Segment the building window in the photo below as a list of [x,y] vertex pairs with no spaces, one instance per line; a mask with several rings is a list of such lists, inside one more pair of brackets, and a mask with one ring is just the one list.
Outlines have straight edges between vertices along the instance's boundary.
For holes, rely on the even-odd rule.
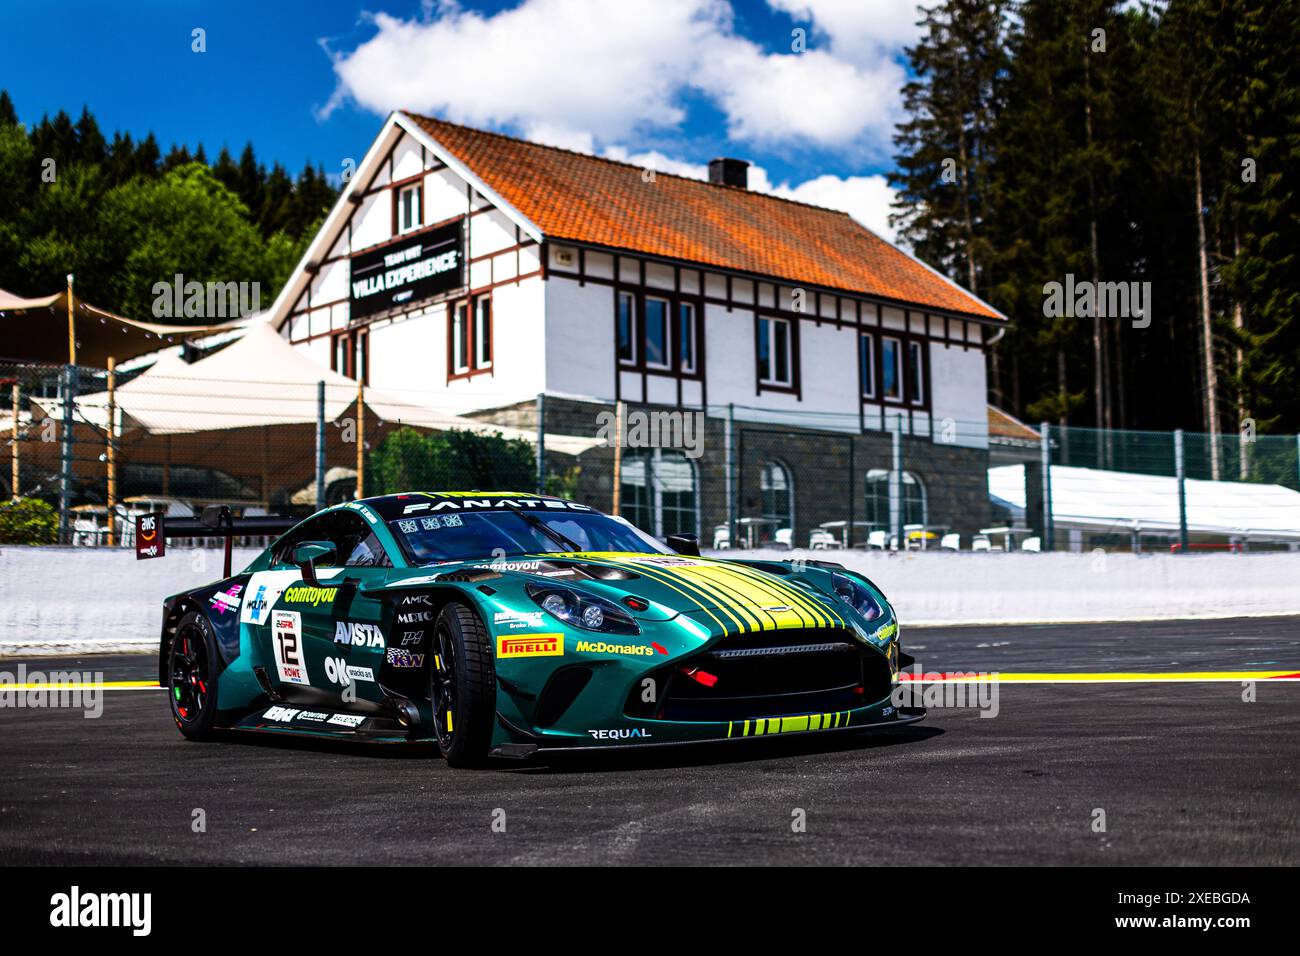
[[669,304],[667,300],[651,297],[645,297],[645,361],[647,366],[661,368],[670,368],[670,343]]
[[697,338],[696,309],[693,303],[681,302],[678,306],[678,323],[677,334],[678,366],[680,371],[687,373],[696,371],[696,346]]
[[475,364],[476,368],[483,369],[490,367],[492,362],[491,298],[485,295],[475,299],[475,313],[474,344]]
[[923,343],[916,341],[908,341],[908,381],[909,401],[913,404],[919,405],[924,403],[924,388]]
[[469,313],[469,302],[460,302],[455,304],[454,309],[451,333],[451,359],[450,366],[454,374],[464,374],[470,370],[469,357],[470,330],[468,317]]
[[402,234],[416,230],[422,225],[420,203],[421,184],[417,183],[397,190],[397,219],[398,233]]
[[699,327],[700,305],[693,301],[683,301],[677,297],[645,295],[619,290],[616,294],[616,352],[619,365],[639,367],[656,372],[667,372],[694,377],[700,374],[701,333]]
[[635,299],[631,292],[619,292],[617,296],[617,345],[619,361],[628,364],[635,364],[637,360],[635,309]]
[[892,337],[883,337],[881,346],[882,360],[881,381],[883,398],[890,401],[902,401],[902,353],[900,339]]
[[760,481],[762,517],[775,522],[774,529],[793,529],[793,485],[789,469],[780,461],[770,461],[763,464]]
[[861,334],[859,338],[859,350],[861,395],[865,398],[875,398],[876,394],[875,381],[875,357],[874,338],[868,334]]
[[470,300],[463,300],[454,304],[452,308],[449,336],[449,354],[448,365],[451,376],[462,376],[489,369],[492,364],[492,317],[490,296],[484,295]]
[[897,509],[901,507],[901,521],[903,525],[915,524],[928,525],[928,509],[925,488],[918,476],[908,471],[901,472],[901,482],[893,482],[891,472],[884,469],[871,469],[866,475],[865,502],[865,519],[871,526],[871,530],[884,530],[892,534],[895,528]]
[[629,451],[623,459],[620,474],[620,499],[622,516],[648,533],[661,538],[677,533],[698,533],[698,503],[697,480],[694,464],[682,452],[656,448]]
[[793,385],[793,369],[791,341],[792,335],[790,321],[778,318],[760,317],[758,324],[758,359],[760,382],[764,384],[789,387]]
[[369,384],[368,365],[368,330],[363,328],[333,334],[331,338],[331,369],[349,378],[360,381],[364,384]]

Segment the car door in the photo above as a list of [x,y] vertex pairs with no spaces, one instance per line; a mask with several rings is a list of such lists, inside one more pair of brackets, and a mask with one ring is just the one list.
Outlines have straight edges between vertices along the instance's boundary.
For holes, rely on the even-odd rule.
[[354,704],[381,701],[384,696],[378,682],[388,643],[383,627],[384,603],[361,593],[366,586],[383,582],[392,563],[365,519],[350,509],[341,509],[331,513],[327,539],[335,546],[338,565],[325,594],[319,591],[307,595],[311,607],[303,610],[303,629],[313,686],[327,690],[332,700],[343,710]]
[[[276,547],[269,570],[254,574],[248,585],[249,595],[246,623],[252,624],[261,664],[281,699],[315,707],[344,709],[356,701],[377,701],[382,697],[375,680],[386,649],[381,626],[382,604],[359,594],[360,586],[386,574],[388,559],[363,518],[352,511],[332,511],[306,521]],[[316,583],[309,582],[291,561],[295,546],[308,541],[325,541],[334,547],[334,557],[314,563]]]

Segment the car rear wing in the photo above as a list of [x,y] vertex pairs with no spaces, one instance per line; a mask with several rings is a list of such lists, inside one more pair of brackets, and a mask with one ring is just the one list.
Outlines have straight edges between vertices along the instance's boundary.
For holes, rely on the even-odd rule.
[[147,559],[165,556],[167,538],[224,538],[224,578],[231,575],[233,539],[238,536],[260,536],[279,535],[295,526],[301,519],[290,516],[269,515],[234,518],[228,505],[209,505],[198,518],[175,517],[169,518],[161,513],[138,515],[135,519],[135,543],[137,559]]

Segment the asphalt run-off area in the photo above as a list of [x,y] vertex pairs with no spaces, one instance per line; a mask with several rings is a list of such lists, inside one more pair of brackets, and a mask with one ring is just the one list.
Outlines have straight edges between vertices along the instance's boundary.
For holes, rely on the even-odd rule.
[[[477,771],[450,770],[427,745],[384,747],[246,734],[198,745],[178,737],[150,655],[2,659],[0,669],[11,675],[65,671],[103,674],[102,714],[93,720],[76,708],[0,707],[7,767],[0,781],[0,863],[485,863],[1078,864],[1286,864],[1300,859],[1295,797],[1300,777],[1300,618],[1260,618],[1207,621],[904,629],[904,647],[918,658],[917,689],[965,683],[968,694],[931,692],[929,715],[921,724],[874,734],[808,734],[695,747],[553,756],[526,762],[497,761]],[[997,672],[996,696],[971,685]]]

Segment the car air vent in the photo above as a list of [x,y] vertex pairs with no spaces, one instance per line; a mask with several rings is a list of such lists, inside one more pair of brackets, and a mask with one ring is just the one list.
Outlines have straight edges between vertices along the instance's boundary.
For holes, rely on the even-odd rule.
[[575,564],[570,566],[590,577],[598,580],[613,581],[623,581],[637,579],[641,576],[634,572],[619,568],[592,564]]
[[854,646],[841,642],[827,642],[806,644],[726,649],[713,651],[710,656],[720,659],[781,656],[785,655],[830,652],[853,652]]

